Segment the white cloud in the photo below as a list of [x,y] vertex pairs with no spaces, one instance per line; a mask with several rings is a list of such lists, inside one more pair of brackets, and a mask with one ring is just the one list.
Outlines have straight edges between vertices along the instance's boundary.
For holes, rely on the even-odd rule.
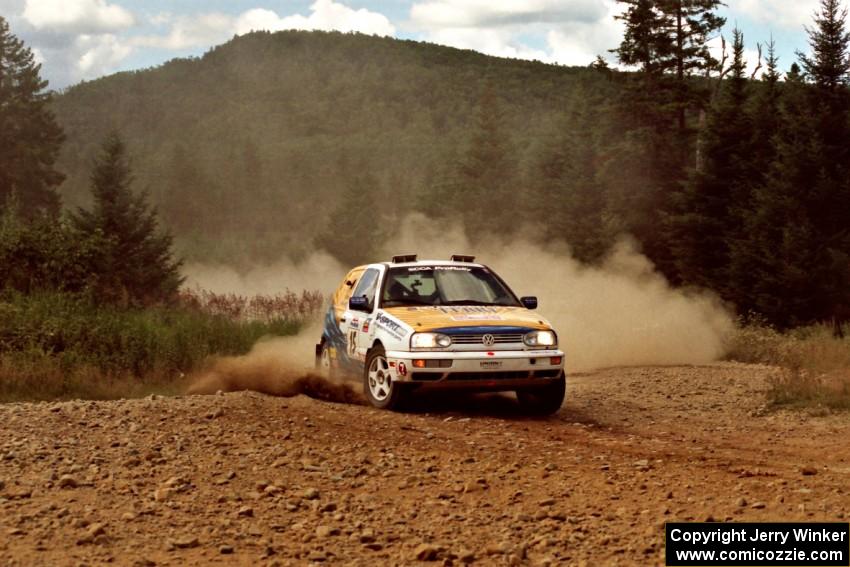
[[132,39],[135,46],[163,48],[177,50],[202,46],[210,46],[229,39],[234,34],[234,21],[232,17],[221,13],[209,13],[193,16],[178,16],[171,19],[171,28],[168,34],[163,36],[159,35],[137,36]]
[[23,15],[24,20],[37,29],[48,29],[52,31],[83,34],[112,32],[130,27],[136,22],[132,13],[117,4],[109,4],[104,0],[26,0]]
[[[221,13],[210,13],[192,16],[179,16],[170,18],[171,28],[167,35],[139,36],[133,39],[133,45],[171,49],[211,46],[226,40],[233,36],[261,30],[276,31],[288,29],[311,30],[332,30],[391,36],[395,34],[395,28],[387,18],[381,14],[364,9],[354,9],[332,0],[316,0],[310,7],[309,15],[294,14],[282,17],[274,11],[262,8],[257,8],[246,11],[235,17]],[[162,24],[169,18],[168,14],[158,14],[157,23]]]
[[501,0],[497,2],[490,0],[427,0],[413,5],[411,9],[411,18],[414,22],[424,26],[458,27],[465,28],[537,23],[592,22],[604,16],[606,11],[603,3],[598,0],[571,0],[567,2],[560,0]]
[[571,65],[587,65],[596,59],[597,55],[601,55],[607,59],[612,59],[609,50],[617,47],[622,39],[622,28],[620,23],[613,19],[613,14],[608,18],[589,24],[569,24],[547,32],[547,43],[550,49],[552,59],[562,64]]
[[7,20],[21,13],[24,8],[26,0],[0,0],[0,12]]
[[149,16],[148,21],[155,26],[163,25],[168,23],[172,20],[173,16],[170,12],[164,11],[165,12],[160,12],[151,16]]
[[274,11],[263,9],[254,9],[245,12],[238,17],[234,24],[237,35],[259,30],[277,31],[286,29],[338,31],[345,32],[357,32],[385,36],[393,36],[396,30],[387,17],[379,13],[362,8],[356,10],[332,0],[316,0],[310,7],[311,13],[307,16],[296,14],[281,18]]
[[524,45],[516,40],[510,30],[500,29],[460,28],[445,28],[434,30],[428,33],[427,40],[439,44],[464,49],[471,49],[493,56],[537,60],[549,62],[551,58],[547,52]]
[[130,55],[133,49],[127,42],[114,34],[82,34],[68,39],[64,44],[33,49],[36,58],[43,66],[42,76],[49,77],[52,86],[63,87],[81,80],[92,79],[114,71],[125,58]]
[[[19,27],[27,44],[33,51],[36,61],[42,65],[42,76],[49,79],[52,86],[63,87],[84,79],[92,79],[115,70],[119,65],[133,50],[132,44],[121,34],[137,23],[133,14],[118,4],[105,0],[21,0],[17,2]],[[0,0],[6,5],[10,5],[10,0]],[[15,7],[13,0],[10,7]]]
[[132,52],[132,48],[119,40],[116,36],[111,34],[90,35],[82,34],[75,40],[74,47],[76,54],[76,68],[79,78],[85,78],[96,77],[104,74],[111,70]]
[[[613,18],[620,9],[614,0],[507,0],[498,2],[479,0],[425,0],[411,6],[411,23],[429,41],[461,48],[468,48],[492,55],[544,61],[572,65],[587,65],[599,55],[608,56],[608,50],[618,45],[622,32],[621,24]],[[546,38],[539,46],[529,45],[523,41],[528,37]]]
[[805,25],[812,25],[813,15],[819,6],[819,0],[739,0],[730,4],[730,9],[735,13],[740,13],[750,18],[755,22],[775,25],[783,28],[798,29]]

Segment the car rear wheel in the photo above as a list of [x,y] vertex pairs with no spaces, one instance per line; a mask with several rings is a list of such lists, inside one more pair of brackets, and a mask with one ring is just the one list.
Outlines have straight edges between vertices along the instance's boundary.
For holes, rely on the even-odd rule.
[[382,409],[398,409],[404,401],[404,394],[403,387],[392,379],[392,374],[389,369],[389,365],[383,347],[379,346],[369,351],[364,370],[364,394],[374,407]]
[[556,413],[561,407],[565,398],[566,386],[565,377],[563,372],[560,377],[551,383],[541,387],[516,391],[517,398],[521,408],[527,413],[534,415],[550,415]]
[[322,376],[329,378],[334,378],[335,373],[331,359],[329,346],[326,341],[322,340],[321,347],[316,359],[315,367],[317,372]]

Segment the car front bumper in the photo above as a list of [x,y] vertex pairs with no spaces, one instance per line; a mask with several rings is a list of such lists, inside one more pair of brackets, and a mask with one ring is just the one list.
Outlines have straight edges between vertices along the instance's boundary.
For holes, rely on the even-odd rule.
[[563,373],[565,355],[563,351],[556,349],[540,350],[452,351],[428,351],[424,352],[390,351],[386,353],[393,379],[398,382],[416,384],[418,388],[435,389],[507,390],[545,385],[560,378]]

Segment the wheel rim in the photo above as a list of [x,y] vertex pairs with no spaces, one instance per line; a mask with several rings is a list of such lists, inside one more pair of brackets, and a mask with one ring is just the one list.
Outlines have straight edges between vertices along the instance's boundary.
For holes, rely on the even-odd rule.
[[383,401],[388,398],[392,390],[392,381],[386,357],[379,355],[372,359],[369,367],[368,378],[368,383],[370,392],[373,398],[379,401]]
[[330,358],[329,349],[326,347],[322,349],[321,354],[320,362],[321,370],[327,375],[329,375],[331,367],[331,362]]

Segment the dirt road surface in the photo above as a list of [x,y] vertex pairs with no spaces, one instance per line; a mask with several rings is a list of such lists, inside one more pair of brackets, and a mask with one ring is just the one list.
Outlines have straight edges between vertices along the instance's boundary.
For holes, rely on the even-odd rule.
[[397,414],[350,404],[335,404],[305,397],[279,398],[253,393],[117,401],[3,405],[0,409],[0,564],[17,565],[307,565],[407,565],[427,561],[449,565],[663,565],[663,522],[675,520],[843,520],[850,512],[849,417],[764,411],[764,392],[771,368],[724,363],[709,366],[618,368],[570,377],[567,402],[557,415],[544,419],[522,418],[510,396],[421,401],[411,413]]

